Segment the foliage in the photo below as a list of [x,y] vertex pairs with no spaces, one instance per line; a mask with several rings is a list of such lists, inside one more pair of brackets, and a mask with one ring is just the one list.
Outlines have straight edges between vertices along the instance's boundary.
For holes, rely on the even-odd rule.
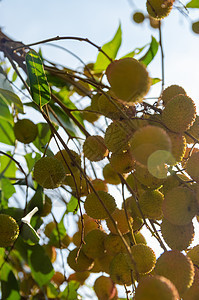
[[[198,118],[194,102],[181,87],[174,85],[164,89],[164,71],[161,78],[150,78],[147,67],[155,59],[158,52],[163,53],[161,22],[174,7],[173,0],[165,0],[163,6],[152,8],[153,2],[147,0],[148,13],[152,9],[154,26],[159,34],[159,41],[153,36],[149,38],[149,43],[141,47],[137,47],[122,57],[117,57],[122,41],[122,30],[120,24],[113,38],[100,48],[88,39],[71,38],[89,43],[99,50],[96,61],[83,65],[81,71],[69,69],[65,66],[57,66],[45,59],[45,54],[21,43],[2,43],[5,36],[0,30],[0,51],[6,56],[0,67],[0,144],[3,148],[0,152],[0,213],[9,215],[17,221],[20,230],[18,238],[6,248],[0,247],[0,265],[1,299],[85,299],[80,286],[86,286],[85,280],[98,272],[98,278],[90,289],[95,291],[98,299],[140,299],[139,294],[145,293],[141,286],[147,286],[147,278],[154,278],[154,284],[160,292],[168,291],[170,299],[187,299],[186,294],[195,291],[198,280],[197,272],[199,257],[194,253],[194,266],[189,254],[194,236],[193,217],[198,218],[199,193],[198,148],[199,139]],[[16,139],[15,124],[21,119],[30,119],[36,121],[37,133],[32,142],[25,144]],[[164,255],[169,250],[174,260],[168,262],[175,266],[172,271],[168,271],[165,265],[161,265],[162,258],[156,258],[152,243],[148,245],[141,231],[144,227],[159,244]],[[161,93],[152,99],[147,97],[150,86],[157,83],[161,84]],[[186,283],[179,288],[176,276],[184,275],[185,271]],[[27,140],[32,133],[22,127],[20,134]],[[199,8],[197,0],[186,3],[186,8]],[[124,287],[122,298],[118,298],[118,284]],[[146,12],[141,21],[135,18],[137,24],[151,18]],[[114,191],[120,192],[120,199],[115,200]],[[72,227],[77,228],[73,236],[69,236]],[[164,56],[161,55],[162,70],[164,70]],[[185,265],[187,270],[181,269],[181,265]],[[163,295],[158,295],[159,299],[163,299]],[[175,238],[175,230],[179,234]],[[58,266],[60,272],[55,272]]]

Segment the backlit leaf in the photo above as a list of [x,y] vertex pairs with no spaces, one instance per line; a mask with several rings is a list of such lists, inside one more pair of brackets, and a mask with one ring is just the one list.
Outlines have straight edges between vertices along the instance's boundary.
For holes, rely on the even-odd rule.
[[23,105],[20,99],[16,94],[11,91],[4,89],[0,88],[0,99],[9,105],[14,104],[15,108],[17,109],[19,113],[24,113],[23,109]]
[[158,50],[159,46],[159,44],[156,39],[152,36],[152,40],[151,41],[150,46],[146,54],[141,58],[138,60],[141,62],[147,66],[148,66],[151,61],[152,61],[156,54]]
[[[121,26],[120,24],[115,35],[111,41],[107,43],[102,46],[102,50],[112,59],[115,59],[118,51],[120,47],[122,40],[122,35]],[[110,61],[103,53],[99,52],[96,62],[94,65],[94,70],[98,71],[102,71],[105,70],[110,63]]]
[[19,288],[18,283],[10,266],[6,261],[0,271],[1,289],[1,299],[12,300],[20,300],[21,298],[20,294],[19,293]]
[[50,90],[45,73],[41,58],[40,57],[34,50],[31,50],[27,53],[26,57],[26,61],[28,77],[29,78],[31,94],[34,102],[41,108],[44,105],[48,103],[51,99],[51,95]]
[[199,1],[197,0],[191,0],[193,1],[188,2],[186,6],[188,8],[199,8]]
[[5,144],[14,146],[15,140],[15,138],[13,128],[11,124],[7,121],[0,118],[0,141],[1,143],[5,143]]

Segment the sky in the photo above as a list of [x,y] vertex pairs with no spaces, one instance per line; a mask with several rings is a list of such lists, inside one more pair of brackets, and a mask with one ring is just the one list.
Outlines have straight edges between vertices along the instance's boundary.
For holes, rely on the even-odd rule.
[[[122,28],[123,35],[121,47],[118,54],[118,58],[133,50],[138,47],[142,47],[151,41],[152,34],[157,40],[159,39],[158,30],[152,29],[147,20],[142,24],[136,24],[132,22],[132,13],[139,10],[146,14],[145,4],[147,0],[102,0],[98,1],[94,0],[59,0],[55,1],[49,0],[36,0],[32,1],[24,0],[0,0],[0,26],[3,32],[15,40],[21,41],[26,44],[57,36],[74,36],[88,38],[93,42],[100,46],[112,39],[120,23]],[[188,16],[182,6],[189,1],[182,0],[182,4],[178,1],[176,0],[175,7],[169,16],[162,23],[163,46],[165,57],[165,87],[174,84],[181,85],[199,108],[199,91],[198,87],[199,79],[199,60],[198,55],[199,35],[194,34],[191,30],[191,22],[199,19],[198,10],[191,10]],[[81,58],[85,63],[94,62],[98,54],[97,49],[83,42],[75,41],[59,41],[54,44],[65,47]],[[52,61],[63,64],[74,69],[81,67],[81,63],[71,55],[59,49],[46,45],[42,45],[42,51],[44,56]],[[153,62],[149,65],[148,70],[151,77],[161,77],[161,61],[160,50]],[[161,84],[157,84],[151,88],[149,95],[155,97],[159,96],[161,88]],[[37,46],[33,49],[38,50]]]

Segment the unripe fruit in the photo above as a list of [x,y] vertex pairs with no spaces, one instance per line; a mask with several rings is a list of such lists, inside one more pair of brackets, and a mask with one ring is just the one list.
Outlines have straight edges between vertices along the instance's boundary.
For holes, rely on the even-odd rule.
[[99,119],[100,115],[94,112],[92,112],[92,110],[91,106],[87,106],[81,113],[84,120],[88,121],[89,123],[93,123]]
[[33,174],[35,181],[43,187],[43,188],[52,189],[56,188],[61,185],[65,177],[65,171],[62,163],[58,160],[52,157],[43,157],[37,161],[34,167],[34,174]]
[[92,161],[99,161],[105,158],[108,154],[108,150],[105,145],[104,140],[101,136],[95,135],[97,136],[91,136],[87,137],[85,141],[83,146],[83,150],[85,157]]
[[[116,235],[111,233],[105,237],[104,242],[104,246],[107,253],[107,254],[115,256],[117,253],[121,253],[126,252],[126,248],[124,244],[119,235]],[[130,241],[127,235],[124,236],[124,237],[129,245],[130,245]]]
[[163,102],[164,105],[166,106],[169,101],[174,97],[180,94],[186,95],[186,93],[184,89],[180,86],[176,85],[172,85],[163,90],[162,95],[161,93],[161,98]]
[[133,17],[134,22],[140,24],[138,23],[142,23],[144,21],[145,17],[143,13],[139,12],[135,12],[132,17]]
[[[122,234],[126,234],[130,229],[128,224],[127,217],[128,217],[129,223],[132,224],[133,224],[133,220],[132,217],[128,216],[126,217],[126,214],[124,209],[119,210],[121,209],[116,208],[114,212],[113,211],[112,216],[116,223],[118,228],[121,232]],[[107,226],[111,232],[111,233],[116,234],[117,234],[117,232],[114,225],[113,224],[112,220],[108,218],[106,221]]]
[[147,10],[150,16],[154,18],[159,20],[164,18],[169,15],[170,12],[172,8],[174,0],[147,0],[146,7],[147,5]]
[[83,285],[86,279],[90,276],[90,272],[88,271],[83,271],[81,272],[76,272],[72,274],[70,274],[67,280],[69,282],[73,280],[79,282],[81,286],[82,285]]
[[199,182],[199,168],[197,167],[199,162],[199,152],[196,152],[192,154],[188,161],[186,165],[186,170],[190,177],[194,180],[198,182]]
[[187,132],[188,134],[186,134],[185,132],[186,142],[189,143],[194,143],[194,139],[188,135],[189,134],[194,137],[195,139],[199,139],[199,116],[197,115],[195,120],[193,124],[187,131]]
[[165,277],[169,279],[176,287],[181,297],[185,291],[192,285],[194,277],[194,267],[192,262],[190,258],[186,256],[179,251],[175,250],[171,250],[173,251],[167,251],[162,254],[158,259],[154,270],[157,275],[160,275]]
[[0,247],[5,247],[12,246],[12,245],[15,241],[17,238],[19,234],[19,227],[15,219],[8,215],[4,214],[0,214]]
[[185,250],[188,248],[193,240],[194,236],[194,227],[192,222],[189,223],[185,225],[174,225],[164,218],[162,221],[161,226],[161,232],[164,239],[168,246],[172,249],[181,250],[179,251]]
[[160,25],[160,21],[157,19],[152,18],[149,14],[149,18],[150,26],[155,29],[159,29]]
[[150,272],[154,269],[156,261],[156,257],[154,252],[151,248],[144,244],[136,244],[131,247],[131,250],[132,254],[135,264],[136,265],[132,264],[132,268],[136,275],[136,271],[137,272],[141,274],[146,274]]
[[117,173],[113,168],[110,163],[109,163],[105,165],[103,169],[103,175],[106,183],[116,185],[120,184],[121,182],[119,175]]
[[68,153],[65,149],[62,150],[56,153],[55,158],[59,160],[62,163],[65,170],[65,173],[68,175],[72,173],[73,174],[79,171],[77,164],[80,168],[81,164],[81,160],[80,156],[75,152],[76,151],[70,150],[70,156]]
[[96,229],[91,231],[86,235],[84,240],[85,242],[82,247],[82,252],[83,250],[84,254],[90,258],[95,259],[95,258],[103,256],[105,251],[104,245],[104,241],[107,235],[106,233],[98,229]]
[[155,191],[145,191],[144,194],[143,192],[139,198],[139,202],[141,210],[143,214],[146,218],[159,220],[160,219],[163,217],[162,206],[163,201],[164,199],[164,195],[159,191],[157,190],[153,190]]
[[149,172],[147,167],[137,164],[136,164],[135,168],[135,172],[133,173],[134,177],[138,180],[139,184],[146,186],[147,188],[154,189],[158,188],[164,183],[164,179],[160,179],[155,177]]
[[91,182],[93,186],[96,191],[101,191],[108,192],[108,187],[105,181],[100,179],[95,179],[91,181]]
[[130,259],[128,255],[124,253],[120,253],[116,255],[111,262],[110,267],[110,275],[113,281],[118,284],[120,285],[124,285],[125,284],[128,286],[132,284],[131,272],[132,268],[130,266]]
[[115,153],[112,154],[110,159],[110,163],[116,172],[123,174],[124,173],[128,173],[133,170],[134,166],[135,168],[135,163],[134,159],[130,150],[128,150],[124,151]]
[[199,34],[199,21],[195,22],[193,22],[192,25],[192,31],[197,34]]
[[67,262],[70,267],[74,270],[79,272],[82,271],[86,271],[91,269],[93,265],[93,259],[87,257],[81,250],[79,252],[79,248],[76,248],[71,251],[70,252],[67,258]]
[[144,165],[147,165],[148,159],[153,153],[159,150],[171,151],[171,141],[168,135],[165,130],[156,126],[149,125],[144,127],[137,130],[134,134],[130,141],[131,147],[131,148],[133,155],[138,162]]
[[166,194],[162,207],[164,216],[169,222],[170,222],[175,225],[185,225],[191,222],[191,221],[196,214],[197,212],[196,201],[194,192],[186,187],[177,187],[172,189]]
[[[108,218],[108,214],[105,209],[104,207],[105,206],[109,212],[111,214],[113,213],[116,207],[115,199],[108,193],[107,193],[103,191],[99,191],[97,192],[98,196],[94,193],[89,194],[86,199],[84,205],[85,210],[87,214],[91,217],[95,219],[104,219]],[[102,201],[104,205],[103,207],[102,203],[100,202]]]
[[110,277],[100,276],[95,281],[94,286],[94,290],[99,300],[110,300],[114,298],[117,294],[117,290],[111,278]]
[[177,290],[173,283],[168,279],[162,276],[149,276],[142,278],[139,282],[138,286],[136,289],[134,300],[177,300],[179,299],[179,295]]
[[169,129],[174,132],[182,133],[183,132],[187,130],[193,123],[196,117],[196,108],[194,103],[192,99],[189,97],[185,95],[178,95],[174,97],[167,103],[167,104],[162,114],[162,121],[166,126]]
[[192,260],[193,264],[197,266],[199,269],[199,245],[196,245],[187,252],[187,256]]
[[25,144],[27,144],[33,142],[36,138],[38,134],[38,130],[37,125],[33,123],[33,122],[28,119],[21,119],[23,120],[18,120],[15,124],[13,130],[14,128],[14,133],[17,140]]
[[108,67],[106,71],[106,75],[109,82],[111,86],[112,92],[120,99],[126,102],[130,103],[135,102],[143,100],[142,99],[149,90],[151,83],[151,81],[146,70],[145,66],[134,58],[128,58],[130,57],[122,59],[113,61]]

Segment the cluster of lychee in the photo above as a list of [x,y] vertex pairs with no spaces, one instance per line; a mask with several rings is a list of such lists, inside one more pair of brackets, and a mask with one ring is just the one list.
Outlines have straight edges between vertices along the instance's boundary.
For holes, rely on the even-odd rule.
[[[85,213],[83,227],[79,224],[79,229],[73,237],[73,243],[77,246],[68,254],[68,264],[76,273],[81,272],[106,272],[110,277],[99,277],[94,286],[99,299],[107,299],[99,295],[98,282],[104,281],[107,290],[101,293],[109,293],[111,299],[116,299],[117,292],[114,284],[130,285],[135,282],[139,282],[135,295],[135,299],[161,299],[176,299],[191,292],[196,272],[193,265],[194,261],[198,259],[197,252],[189,248],[194,237],[193,218],[198,215],[199,191],[198,185],[199,179],[199,172],[197,167],[199,159],[199,151],[194,146],[199,141],[198,118],[194,102],[186,93],[183,88],[177,85],[170,86],[163,91],[156,105],[150,105],[143,101],[151,85],[151,80],[143,64],[132,58],[125,58],[111,62],[107,69],[106,74],[110,87],[109,92],[103,91],[94,94],[91,103],[91,113],[104,116],[111,121],[107,127],[104,136],[94,135],[88,135],[83,145],[82,150],[84,157],[91,163],[105,160],[109,162],[103,167],[103,179],[90,179],[82,167],[81,156],[73,150],[67,148],[59,151],[54,157],[42,157],[35,165],[33,176],[36,181],[44,188],[50,189],[65,185],[71,188],[71,193],[78,198],[83,197]],[[159,225],[162,241],[172,250],[164,252],[156,261],[153,249],[149,247],[140,232],[147,219]],[[125,184],[132,195],[124,200],[123,207],[119,209],[114,198],[108,191],[109,184],[116,185]],[[110,233],[101,226],[102,220],[106,220],[106,224]],[[182,254],[182,250],[189,251],[187,255]]]

